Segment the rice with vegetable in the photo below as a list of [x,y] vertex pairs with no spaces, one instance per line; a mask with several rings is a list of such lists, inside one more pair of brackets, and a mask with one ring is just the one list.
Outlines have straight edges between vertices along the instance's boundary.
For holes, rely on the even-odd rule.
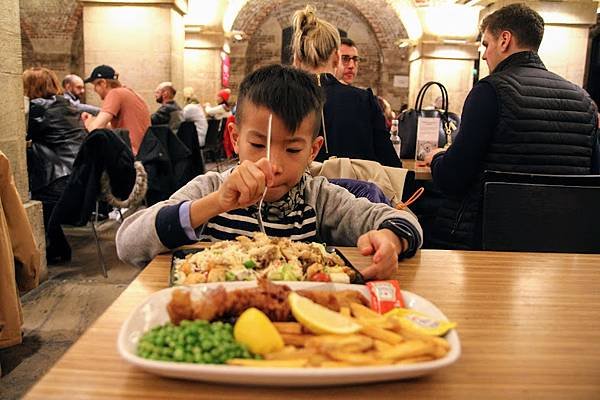
[[218,242],[203,250],[193,254],[189,254],[185,259],[175,259],[173,281],[175,285],[230,281],[250,281],[262,277],[275,281],[318,281],[344,283],[350,283],[355,277],[355,270],[345,265],[344,261],[335,253],[328,253],[323,244],[298,242],[285,238],[270,238],[261,233],[256,233],[253,239],[241,235],[233,241],[226,241]]

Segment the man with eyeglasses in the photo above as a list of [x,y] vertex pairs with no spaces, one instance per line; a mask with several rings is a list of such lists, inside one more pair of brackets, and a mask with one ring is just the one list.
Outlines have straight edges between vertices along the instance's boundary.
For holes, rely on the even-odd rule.
[[360,61],[360,57],[358,55],[358,51],[354,41],[349,38],[341,38],[340,55],[341,62],[336,72],[337,78],[344,84],[352,85],[354,80],[356,77],[358,69],[358,65]]

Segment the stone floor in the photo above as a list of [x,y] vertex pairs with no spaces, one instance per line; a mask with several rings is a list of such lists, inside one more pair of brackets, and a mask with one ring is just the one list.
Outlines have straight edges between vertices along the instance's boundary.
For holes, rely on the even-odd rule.
[[[124,263],[117,258],[114,239],[118,223],[111,220],[99,222],[98,231],[101,247],[108,271],[108,278],[103,277],[92,230],[90,226],[78,228],[65,228],[65,232],[72,247],[73,253],[71,262],[61,265],[49,266],[49,279],[21,298],[24,317],[24,339],[22,344],[6,349],[0,349],[0,363],[2,375],[0,379],[0,399],[4,400],[21,398],[52,366],[62,355],[119,295],[138,274],[140,269]],[[236,160],[227,160],[218,165],[211,163],[206,166],[209,171],[223,170],[235,164]]]
[[73,248],[73,259],[69,264],[49,266],[49,279],[35,289],[22,297],[24,320],[24,340],[21,345],[0,350],[0,364],[2,368],[2,376],[0,380],[0,399],[20,399],[34,383],[46,372],[92,323],[119,295],[136,276],[140,270],[117,259],[114,241],[117,223],[110,220],[100,222],[99,230],[100,242],[108,271],[108,278],[103,278],[92,232],[90,227],[64,229]]

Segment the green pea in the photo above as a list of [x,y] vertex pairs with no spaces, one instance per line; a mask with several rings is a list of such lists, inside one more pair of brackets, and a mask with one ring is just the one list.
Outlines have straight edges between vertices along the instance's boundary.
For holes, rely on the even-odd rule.
[[184,357],[184,349],[180,347],[177,347],[174,352],[173,354],[173,358],[177,361],[183,361]]

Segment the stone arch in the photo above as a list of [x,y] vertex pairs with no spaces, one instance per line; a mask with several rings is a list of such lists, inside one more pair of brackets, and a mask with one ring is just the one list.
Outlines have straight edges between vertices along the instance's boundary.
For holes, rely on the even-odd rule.
[[83,36],[82,23],[82,15],[83,5],[78,0],[65,0],[61,1],[32,1],[20,2],[20,14],[23,61],[23,68],[40,65],[53,69],[60,77],[69,72],[83,73],[82,60],[83,54],[81,45]]
[[[395,109],[408,99],[408,88],[397,88],[393,86],[393,75],[408,75],[407,49],[399,49],[396,43],[398,39],[408,37],[405,27],[393,9],[386,0],[315,0],[310,2],[316,6],[318,14],[341,29],[348,31],[357,26],[356,21],[360,19],[369,30],[365,35],[369,39],[363,41],[359,50],[361,55],[368,54],[366,66],[359,68],[358,85],[372,87],[374,91],[389,99]],[[269,40],[275,41],[281,40],[274,36],[273,19],[277,20],[280,30],[291,25],[291,17],[294,11],[305,6],[306,2],[295,0],[250,0],[241,8],[234,21],[231,29],[245,31],[248,41],[232,44],[232,86],[234,90],[244,76],[258,66],[278,61],[279,51],[276,55],[271,51],[262,51]],[[271,24],[270,32],[264,33],[264,23]]]

